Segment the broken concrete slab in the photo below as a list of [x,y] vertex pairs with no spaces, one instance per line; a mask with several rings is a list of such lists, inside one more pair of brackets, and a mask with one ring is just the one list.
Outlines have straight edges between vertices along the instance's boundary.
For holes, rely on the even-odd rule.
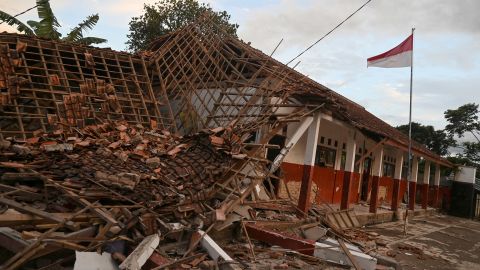
[[105,252],[101,254],[94,252],[83,252],[75,251],[76,259],[73,270],[118,270],[116,264],[112,258],[110,253]]
[[[350,261],[348,257],[342,249],[338,241],[332,238],[328,238],[315,243],[315,248],[314,255],[315,257],[341,264],[353,266]],[[357,247],[351,244],[345,243],[346,246],[357,263],[362,269],[369,270],[374,270],[377,264],[377,260],[371,256],[364,253]]]
[[307,239],[308,239],[316,241],[322,238],[326,235],[328,229],[317,226],[303,230],[303,236]]
[[200,230],[195,233],[198,234],[198,237],[201,237],[200,243],[202,247],[206,250],[210,257],[216,261],[222,260],[220,261],[226,262],[226,264],[222,264],[221,270],[222,269],[231,269],[235,270],[238,269],[242,269],[233,263],[235,263],[235,261],[205,232],[201,230]]

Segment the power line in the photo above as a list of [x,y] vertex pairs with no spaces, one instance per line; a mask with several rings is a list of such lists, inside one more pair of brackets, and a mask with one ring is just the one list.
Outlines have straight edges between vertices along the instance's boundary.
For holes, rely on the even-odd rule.
[[367,1],[355,11],[346,18],[336,26],[319,39],[291,60],[285,65],[289,65],[292,62],[298,58],[313,47],[321,41],[338,28],[344,23],[352,17],[363,8],[373,0],[369,0]]
[[[27,12],[33,9],[38,7],[39,6],[38,4],[28,9],[13,16],[13,18],[15,18],[26,13]],[[0,24],[2,24],[7,21],[3,20],[4,21],[0,22]]]

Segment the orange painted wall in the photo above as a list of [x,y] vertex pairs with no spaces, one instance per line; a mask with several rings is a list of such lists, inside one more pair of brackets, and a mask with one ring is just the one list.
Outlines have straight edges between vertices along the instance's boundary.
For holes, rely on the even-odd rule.
[[360,178],[360,174],[358,173],[353,173],[353,177],[352,178],[350,194],[349,198],[349,202],[351,203],[355,203],[359,202],[359,194]]
[[[342,195],[344,172],[342,171],[336,171],[332,168],[314,166],[313,181],[318,187],[315,199],[316,203],[340,203]],[[294,181],[300,182],[303,175],[303,165],[284,162],[281,166],[284,176],[285,182]],[[358,202],[359,195],[358,193],[358,189],[360,181],[360,176],[358,173],[354,173],[351,185],[351,190],[349,198],[350,202]]]
[[383,198],[379,197],[379,201],[385,201],[389,203],[393,202],[392,201],[393,189],[393,178],[384,176],[385,177],[380,177],[379,186],[382,186],[386,188],[386,190],[385,197]]
[[399,202],[402,202],[403,197],[407,190],[407,183],[406,179],[402,179],[400,182],[400,197]]
[[314,166],[314,172],[313,181],[316,183],[318,188],[316,198],[316,202],[321,203],[332,203],[334,194],[335,182],[335,172],[333,169],[329,168]]

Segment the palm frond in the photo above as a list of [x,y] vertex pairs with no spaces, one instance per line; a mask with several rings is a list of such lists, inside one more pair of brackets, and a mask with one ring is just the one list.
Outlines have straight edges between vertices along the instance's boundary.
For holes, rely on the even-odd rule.
[[67,41],[74,42],[83,38],[83,34],[87,29],[91,29],[95,26],[99,19],[99,15],[98,14],[94,14],[89,16],[82,22],[77,26],[71,30],[63,40]]
[[53,39],[59,39],[61,35],[57,29],[60,25],[51,8],[48,0],[36,0],[38,16],[40,19],[36,32],[37,36]]
[[108,40],[96,37],[84,37],[74,42],[77,43],[85,45],[99,44],[102,43],[107,42]]
[[20,32],[24,33],[28,35],[35,35],[34,31],[29,27],[22,22],[17,19],[11,15],[2,11],[0,11],[0,20],[5,22],[9,25],[12,26],[16,26],[16,29]]
[[31,27],[29,28],[33,29],[35,32],[37,28],[38,30],[39,22],[37,21],[30,20],[28,22],[27,20],[27,24]]

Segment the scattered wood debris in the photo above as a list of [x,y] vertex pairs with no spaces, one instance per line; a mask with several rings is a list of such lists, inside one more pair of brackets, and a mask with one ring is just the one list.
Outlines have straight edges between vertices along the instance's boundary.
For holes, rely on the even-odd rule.
[[[329,230],[323,224],[328,224],[327,215],[311,215],[300,218],[293,201],[275,199],[259,200],[254,196],[243,196],[257,190],[256,182],[238,183],[229,187],[233,195],[224,194],[224,181],[230,167],[245,161],[234,158],[239,152],[230,130],[223,128],[217,128],[182,137],[163,131],[117,121],[77,129],[75,133],[44,133],[29,142],[6,138],[1,141],[0,164],[0,206],[0,249],[4,268],[9,269],[53,266],[62,267],[74,266],[75,261],[89,260],[100,265],[110,264],[121,269],[239,269],[251,267],[252,263],[273,265],[274,269],[300,268],[306,265],[325,265],[343,267],[337,263],[329,263],[315,256],[315,240],[302,239],[319,233],[317,240],[327,237]],[[275,248],[267,248],[264,244],[281,246],[299,254],[279,255]],[[241,202],[235,198],[243,198]]]

